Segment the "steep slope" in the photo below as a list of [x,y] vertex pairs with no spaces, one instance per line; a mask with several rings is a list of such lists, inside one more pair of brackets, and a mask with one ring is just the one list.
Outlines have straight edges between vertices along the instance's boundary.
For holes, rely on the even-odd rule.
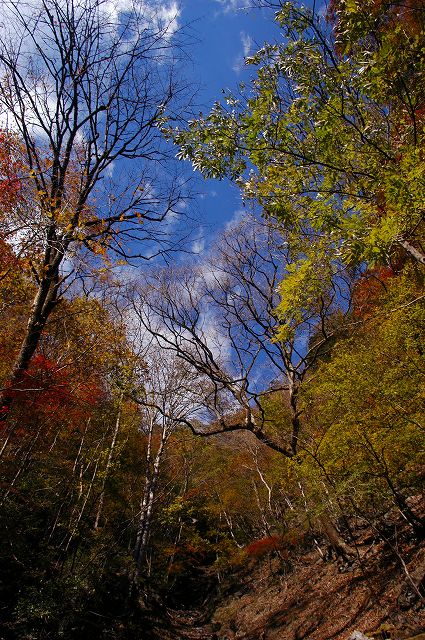
[[392,533],[385,540],[372,535],[370,527],[357,525],[356,558],[351,564],[324,559],[316,548],[310,546],[299,547],[292,551],[287,562],[276,557],[254,561],[241,572],[239,585],[232,583],[233,593],[228,593],[219,604],[213,618],[218,640],[347,640],[355,630],[369,637],[398,639],[409,638],[425,631],[425,592],[424,588],[425,564],[425,545],[410,538],[406,531],[392,526]]

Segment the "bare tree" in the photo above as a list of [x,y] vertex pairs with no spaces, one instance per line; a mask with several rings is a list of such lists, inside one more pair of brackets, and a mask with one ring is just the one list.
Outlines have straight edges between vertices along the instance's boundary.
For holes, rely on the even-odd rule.
[[[160,347],[174,353],[208,381],[203,390],[204,426],[180,418],[195,433],[204,436],[239,430],[248,430],[267,446],[291,459],[299,450],[301,419],[299,400],[300,386],[331,343],[336,331],[332,324],[332,313],[341,304],[342,288],[331,288],[326,295],[320,294],[316,302],[302,312],[285,340],[275,339],[280,323],[275,311],[279,298],[277,287],[288,268],[296,258],[279,231],[248,217],[220,237],[208,263],[171,271],[167,270],[151,275],[145,289],[137,296],[132,295],[132,305],[143,327],[155,337]],[[286,406],[286,419],[276,431],[264,409],[265,396],[279,391],[283,394],[283,402]]]
[[175,118],[188,94],[186,88],[176,77],[174,37],[177,17],[162,10],[156,16],[144,0],[128,1],[122,13],[108,0],[4,0],[0,12],[2,31],[0,38],[0,107],[2,120],[22,139],[23,172],[22,183],[25,187],[25,203],[13,208],[3,222],[5,235],[20,254],[28,257],[35,286],[35,293],[26,331],[6,389],[0,399],[3,419],[12,400],[11,389],[18,384],[29,365],[47,321],[70,282],[76,255],[81,251],[117,257],[124,260],[149,257],[172,248],[167,223],[179,210],[185,187],[181,179],[164,166],[168,152],[159,130],[166,117]]
[[170,438],[177,428],[187,421],[195,420],[201,409],[200,403],[202,382],[201,375],[175,354],[158,348],[156,341],[142,329],[138,336],[136,323],[135,345],[139,345],[138,351],[140,359],[145,365],[139,384],[134,380],[131,390],[128,386],[125,394],[138,404],[140,415],[140,432],[146,439],[145,472],[144,484],[140,501],[136,539],[133,553],[139,573],[146,558],[154,510],[162,466]]
[[[155,338],[159,348],[173,353],[203,378],[200,401],[204,409],[194,420],[189,416],[179,416],[176,421],[187,426],[194,434],[204,437],[236,431],[249,431],[263,444],[291,460],[302,450],[309,451],[308,441],[302,432],[301,386],[308,380],[320,358],[326,355],[344,324],[350,309],[351,280],[343,271],[329,279],[329,287],[319,287],[315,299],[294,314],[284,340],[279,330],[282,325],[275,311],[279,300],[278,286],[288,270],[299,258],[298,249],[289,247],[280,229],[248,216],[219,237],[208,261],[178,270],[164,270],[151,275],[138,297],[132,291],[131,304],[143,328]],[[343,541],[330,517],[324,512],[319,519],[337,555],[352,556],[353,552]],[[276,416],[267,409],[267,397],[278,398],[281,404],[280,424],[276,424]],[[343,316],[335,323],[335,314]]]

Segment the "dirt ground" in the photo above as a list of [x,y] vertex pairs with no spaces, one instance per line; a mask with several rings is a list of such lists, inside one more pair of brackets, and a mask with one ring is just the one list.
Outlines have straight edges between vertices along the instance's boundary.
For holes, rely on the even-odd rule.
[[252,564],[249,577],[242,582],[240,590],[224,598],[213,616],[213,627],[219,640],[347,640],[355,630],[378,640],[411,638],[425,631],[425,601],[424,597],[425,545],[409,540],[388,542],[372,538],[366,526],[358,535],[355,560],[348,562],[323,559],[317,549],[294,549],[287,562],[275,557]]
[[[229,571],[221,586],[221,592],[196,611],[168,609],[153,637],[158,640],[362,640],[370,638],[374,640],[425,640],[425,540],[418,541],[399,516],[388,518],[386,533],[378,532],[367,522],[358,519],[351,521],[351,546],[354,556],[344,559],[332,557],[326,552],[325,537],[321,539],[320,546],[311,538],[261,557],[251,558],[243,565]],[[418,512],[425,511],[422,497],[417,497]]]

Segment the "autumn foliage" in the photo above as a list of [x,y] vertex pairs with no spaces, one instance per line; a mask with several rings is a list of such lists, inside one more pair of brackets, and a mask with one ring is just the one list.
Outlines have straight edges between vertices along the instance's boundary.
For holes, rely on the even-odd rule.
[[252,542],[245,547],[245,552],[248,557],[260,558],[270,553],[282,550],[283,544],[284,542],[281,536],[273,535],[275,536],[269,536]]
[[22,201],[23,193],[22,183],[23,177],[23,166],[22,146],[17,135],[4,130],[0,130],[0,211],[4,215],[16,206]]
[[396,277],[392,267],[376,267],[367,270],[355,284],[353,298],[353,312],[355,317],[366,319],[376,312],[380,299],[384,296],[391,278]]
[[[37,146],[38,170],[26,168],[19,136],[0,129],[0,564],[1,638],[30,640],[135,638],[148,631],[149,610],[208,608],[223,592],[244,590],[243,579],[257,562],[275,576],[294,570],[289,560],[298,553],[357,572],[356,580],[368,582],[370,549],[379,543],[385,550],[385,571],[406,571],[404,550],[424,543],[425,518],[420,506],[425,464],[425,338],[423,208],[424,161],[421,129],[425,110],[416,45],[422,41],[423,1],[331,0],[325,40],[311,39],[311,15],[281,2],[280,21],[296,40],[263,48],[256,59],[260,66],[246,110],[238,119],[242,101],[215,109],[186,142],[200,168],[203,145],[225,145],[207,149],[207,176],[218,170],[242,183],[247,168],[246,194],[266,215],[245,217],[220,236],[212,251],[187,265],[136,273],[136,282],[129,282],[133,268],[115,273],[107,254],[113,249],[124,259],[134,250],[151,221],[164,223],[157,200],[140,186],[124,195],[128,202],[121,210],[112,192],[97,199],[95,174],[107,169],[96,126],[104,118],[120,118],[131,103],[118,99],[119,113],[99,102],[93,112],[90,144],[79,131],[71,154],[61,150],[66,175],[58,188],[49,144]],[[122,145],[125,161],[140,157],[133,141],[135,118]],[[374,532],[365,546],[353,533],[353,521]],[[165,119],[155,105],[153,145]],[[359,68],[358,52],[368,51],[370,65]],[[95,156],[95,172],[83,159],[90,148]],[[43,180],[58,190],[54,197],[43,188]],[[249,158],[233,163],[251,145]],[[82,66],[74,76],[76,82],[87,69]],[[304,80],[291,88],[292,77]]]

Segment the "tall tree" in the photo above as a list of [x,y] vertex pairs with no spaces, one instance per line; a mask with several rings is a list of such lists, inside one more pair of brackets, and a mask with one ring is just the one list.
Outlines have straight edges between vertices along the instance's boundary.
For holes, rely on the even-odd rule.
[[323,264],[323,245],[329,262],[370,263],[410,258],[424,265],[423,228],[423,194],[425,183],[425,165],[422,152],[424,129],[423,55],[425,12],[424,3],[374,2],[334,2],[337,19],[335,29],[319,12],[293,2],[262,2],[277,9],[276,20],[282,29],[283,41],[266,44],[246,62],[256,67],[256,74],[250,86],[241,87],[240,94],[226,95],[226,102],[215,104],[210,113],[191,122],[189,128],[174,135],[181,148],[179,156],[189,159],[205,176],[230,177],[240,185],[246,198],[257,200],[266,214],[281,221],[296,242],[302,237],[309,239],[303,260],[290,276],[298,285],[305,286],[318,263]]
[[[31,361],[48,318],[59,302],[69,282],[76,254],[81,248],[95,254],[108,254],[123,259],[149,256],[170,248],[164,221],[178,211],[184,186],[172,176],[166,181],[162,163],[167,153],[159,129],[166,111],[176,115],[185,90],[175,77],[172,40],[177,18],[164,9],[156,15],[147,9],[145,2],[137,0],[121,12],[106,0],[30,0],[26,2],[7,0],[0,9],[3,28],[0,43],[0,109],[10,128],[18,132],[22,145],[21,182],[27,186],[26,202],[10,208],[3,222],[5,232],[16,249],[31,244],[30,266],[36,289],[25,335],[10,375],[9,388],[17,384]],[[5,416],[12,397],[7,388],[1,398]]]
[[[340,273],[338,289],[333,289],[332,279],[314,280],[306,294],[303,305],[279,318],[275,311],[279,298],[277,286],[286,273],[297,264],[297,249],[290,249],[278,230],[248,217],[220,236],[209,261],[186,269],[158,272],[148,277],[147,287],[136,296],[132,293],[132,304],[143,329],[156,338],[159,347],[174,353],[202,376],[203,382],[198,391],[204,410],[198,417],[198,422],[188,418],[178,420],[203,436],[246,429],[266,445],[290,458],[296,456],[299,449],[301,422],[299,395],[301,385],[324,352],[330,347],[338,329],[333,323],[333,313],[339,309],[343,296],[350,293],[349,283]],[[275,390],[284,390],[286,409],[284,418],[277,431],[273,429],[262,407],[273,381]],[[204,423],[203,429],[198,425],[200,418]]]
[[140,412],[140,431],[146,439],[145,480],[140,502],[140,511],[134,548],[134,556],[140,573],[146,556],[151,529],[154,509],[157,498],[159,481],[170,438],[184,421],[194,419],[200,409],[197,387],[201,383],[199,375],[185,363],[169,352],[157,348],[156,342],[151,339],[145,340],[144,358],[147,368],[143,380],[143,386],[132,397],[138,404]]

